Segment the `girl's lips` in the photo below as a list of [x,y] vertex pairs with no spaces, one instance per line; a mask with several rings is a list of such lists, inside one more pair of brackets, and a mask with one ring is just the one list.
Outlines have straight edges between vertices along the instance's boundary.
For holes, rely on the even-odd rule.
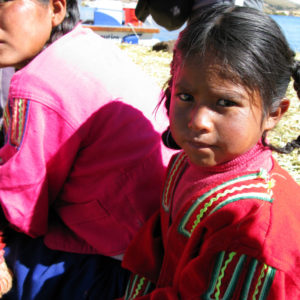
[[212,145],[200,142],[194,141],[188,141],[188,144],[194,148],[200,149],[205,148],[211,148],[212,146]]

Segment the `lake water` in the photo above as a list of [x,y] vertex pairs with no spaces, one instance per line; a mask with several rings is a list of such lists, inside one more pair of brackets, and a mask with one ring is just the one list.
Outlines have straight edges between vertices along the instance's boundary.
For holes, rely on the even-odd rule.
[[[292,49],[297,52],[300,52],[300,17],[289,16],[271,15],[272,18],[278,23],[285,35]],[[168,31],[162,27],[161,27],[157,25],[157,26],[160,30],[160,34],[156,34],[152,37],[159,39],[161,41],[165,41],[172,40],[176,39],[179,33],[184,27],[184,26],[178,30],[174,31]]]
[[292,49],[297,52],[300,52],[300,17],[289,16],[285,16],[273,15],[271,17],[279,24],[287,39]]

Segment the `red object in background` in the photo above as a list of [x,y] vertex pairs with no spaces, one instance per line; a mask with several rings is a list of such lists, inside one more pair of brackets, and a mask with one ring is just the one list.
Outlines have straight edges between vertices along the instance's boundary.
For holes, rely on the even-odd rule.
[[125,16],[125,24],[127,24],[129,23],[133,25],[134,26],[141,26],[142,24],[142,22],[138,20],[135,14],[135,9],[133,8],[123,8]]

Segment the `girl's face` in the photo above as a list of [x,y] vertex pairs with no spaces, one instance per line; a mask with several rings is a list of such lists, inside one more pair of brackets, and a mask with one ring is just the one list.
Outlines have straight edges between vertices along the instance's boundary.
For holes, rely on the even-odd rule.
[[214,166],[231,160],[244,153],[254,146],[260,139],[264,130],[268,130],[272,127],[268,121],[268,117],[262,119],[263,114],[261,98],[257,92],[250,93],[242,86],[220,76],[217,65],[207,56],[200,65],[195,59],[188,59],[183,66],[177,68],[176,74],[174,75],[169,115],[171,132],[173,137],[177,143],[187,154],[191,162],[199,166],[206,167]]
[[52,30],[52,23],[53,11],[50,4],[46,4],[42,3],[37,0],[0,0],[0,67],[13,66],[18,68],[22,67],[42,50],[45,44],[49,38]]

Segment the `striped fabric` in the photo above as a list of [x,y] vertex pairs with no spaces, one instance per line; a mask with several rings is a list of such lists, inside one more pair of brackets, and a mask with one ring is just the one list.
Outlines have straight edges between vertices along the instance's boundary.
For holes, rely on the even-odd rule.
[[124,298],[126,300],[133,300],[137,298],[138,297],[143,296],[147,294],[153,289],[154,285],[148,280],[144,277],[140,276],[136,274],[131,275],[131,276],[127,286],[126,292]]
[[242,201],[248,199],[257,199],[261,201],[272,202],[272,192],[271,188],[274,183],[269,178],[265,178],[266,173],[263,169],[261,172],[251,174],[235,178],[224,183],[210,190],[196,199],[181,221],[179,226],[178,231],[185,236],[190,237],[192,233],[200,222],[207,216],[212,214],[224,206],[237,201]]
[[208,300],[212,299],[219,300],[231,300],[238,286],[240,290],[241,299],[262,300],[267,299],[268,294],[275,275],[276,270],[269,266],[243,254],[239,254],[235,252],[227,252],[223,251],[218,254],[216,259],[213,271],[210,278],[210,283],[207,292],[203,295],[203,299]]
[[180,152],[171,162],[164,187],[162,198],[162,205],[165,211],[169,213],[170,207],[170,201],[172,197],[174,187],[177,182],[178,178],[182,173],[186,164],[187,160],[187,156],[184,152]]
[[23,99],[14,99],[11,101],[9,101],[5,108],[4,113],[4,128],[5,132],[10,144],[18,149],[21,145],[27,121],[27,116],[29,105],[29,100]]

